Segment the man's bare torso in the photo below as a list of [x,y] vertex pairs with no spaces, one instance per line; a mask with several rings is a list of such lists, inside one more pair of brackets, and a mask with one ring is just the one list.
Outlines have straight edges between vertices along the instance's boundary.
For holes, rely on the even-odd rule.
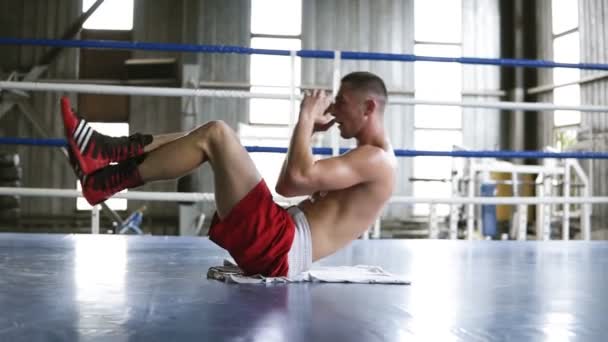
[[353,240],[357,238],[371,226],[380,214],[382,209],[392,194],[395,180],[396,159],[392,148],[387,146],[383,157],[380,162],[375,162],[371,166],[379,174],[374,180],[356,185],[346,189],[327,192],[316,192],[308,199],[301,202],[298,206],[305,214],[309,223],[311,231],[313,252],[313,261],[332,254]]

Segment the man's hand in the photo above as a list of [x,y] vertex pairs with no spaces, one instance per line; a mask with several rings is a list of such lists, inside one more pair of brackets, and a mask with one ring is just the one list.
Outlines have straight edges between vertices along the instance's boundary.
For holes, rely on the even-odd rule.
[[300,117],[311,120],[314,122],[313,132],[322,132],[328,130],[335,122],[335,121],[330,112],[332,99],[323,90],[314,90],[311,95],[307,91],[301,103],[300,112]]

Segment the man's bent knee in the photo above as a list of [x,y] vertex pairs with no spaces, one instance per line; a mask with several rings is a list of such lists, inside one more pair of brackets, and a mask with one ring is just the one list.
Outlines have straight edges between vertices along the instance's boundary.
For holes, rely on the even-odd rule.
[[235,132],[228,124],[221,120],[213,120],[201,125],[189,133],[195,135],[199,138],[203,140],[207,140],[211,139],[218,138],[227,134],[233,135]]
[[215,121],[210,121],[200,126],[190,133],[197,136],[199,144],[204,150],[208,151],[210,147],[219,144],[220,145],[228,139],[236,137],[236,133],[228,124],[221,120],[213,120]]

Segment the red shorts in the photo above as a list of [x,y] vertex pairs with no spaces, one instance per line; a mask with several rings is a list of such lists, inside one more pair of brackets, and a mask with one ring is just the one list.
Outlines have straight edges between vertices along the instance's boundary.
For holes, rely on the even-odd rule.
[[209,239],[228,251],[246,275],[260,274],[268,277],[287,276],[288,272],[288,253],[291,248],[295,232],[295,225],[289,213],[283,208],[274,202],[273,198],[264,180],[261,180],[230,212],[224,219],[220,220],[216,212],[213,217],[209,233]]

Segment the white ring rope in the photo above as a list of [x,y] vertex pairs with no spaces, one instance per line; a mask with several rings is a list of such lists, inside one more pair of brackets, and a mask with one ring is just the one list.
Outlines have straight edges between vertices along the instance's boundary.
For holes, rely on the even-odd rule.
[[[149,96],[190,97],[247,98],[280,99],[288,100],[292,97],[288,94],[266,93],[256,93],[245,91],[162,87],[146,87],[111,85],[61,83],[0,81],[0,89],[63,92],[106,94],[135,95]],[[560,110],[571,110],[587,112],[608,112],[608,106],[588,105],[558,105],[550,103],[510,102],[446,101],[428,100],[409,98],[397,98],[390,99],[389,104],[396,105],[422,105],[451,106],[473,108],[481,108],[515,110],[547,111]],[[295,98],[299,100],[303,97],[298,93]]]
[[[608,196],[574,197],[463,197],[439,198],[404,196],[393,196],[388,202],[392,204],[454,204],[509,205],[567,204],[593,204],[608,203]],[[214,200],[214,195],[211,193],[191,193],[169,192],[130,191],[125,193],[117,193],[112,197],[133,200],[179,202],[209,202]],[[0,187],[0,195],[35,197],[54,197],[73,198],[82,197],[82,192],[72,189],[40,188],[28,188]],[[276,200],[286,202],[298,202],[306,197],[285,198],[277,195]]]
[[290,99],[289,94],[278,94],[254,93],[246,91],[220,90],[184,88],[158,87],[143,87],[131,86],[109,85],[61,83],[27,82],[12,82],[0,81],[0,89],[40,91],[67,92],[101,94],[130,95],[160,96],[175,97],[208,97],[231,98],[255,98],[278,99]]

